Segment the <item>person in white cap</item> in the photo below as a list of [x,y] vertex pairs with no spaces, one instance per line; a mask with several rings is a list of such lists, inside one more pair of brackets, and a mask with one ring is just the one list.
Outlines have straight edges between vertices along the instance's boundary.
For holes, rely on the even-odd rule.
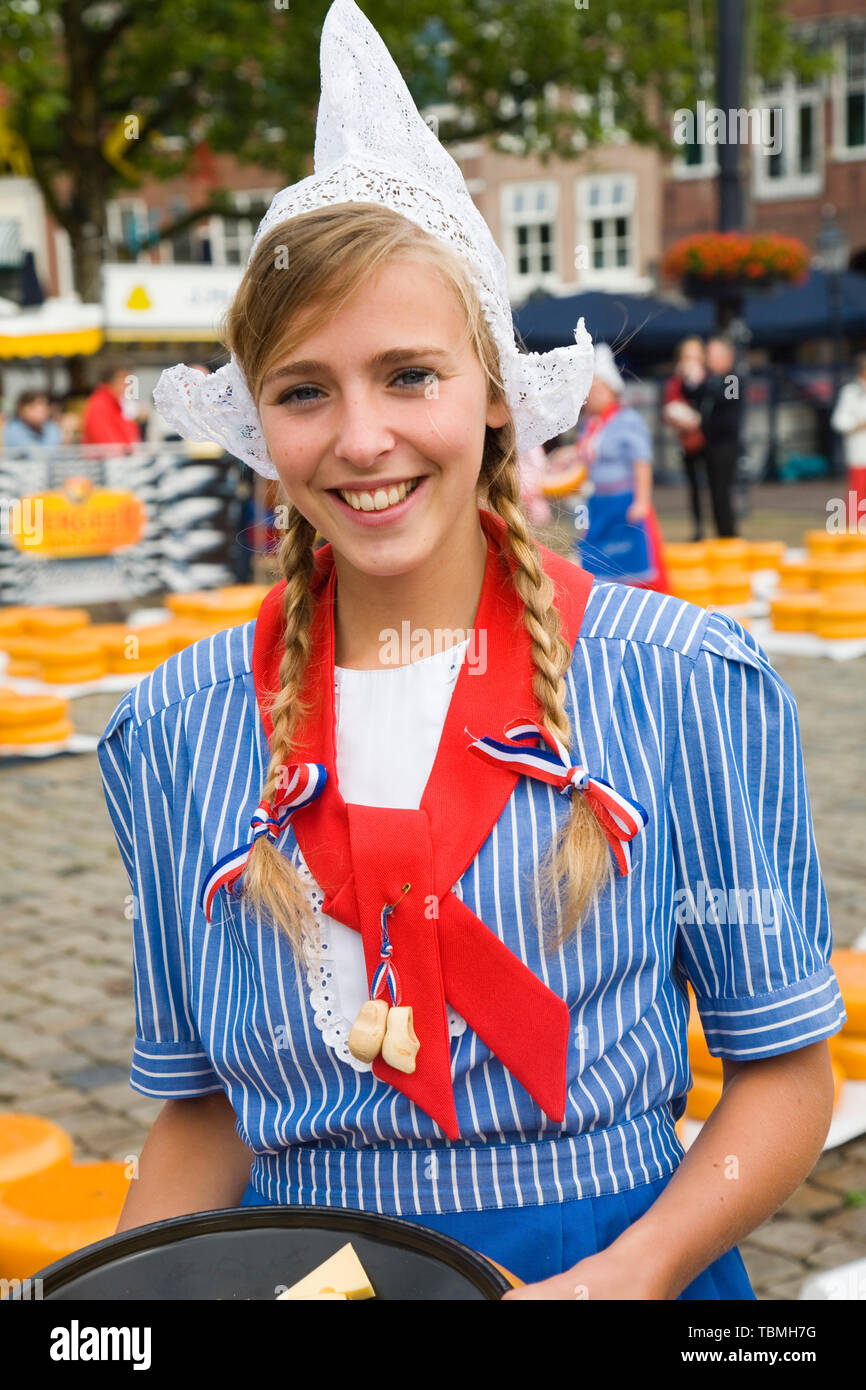
[[[735,1241],[773,1212],[811,1168],[826,1133],[833,1082],[825,1040],[845,1019],[829,956],[830,934],[790,697],[752,637],[730,617],[594,576],[534,542],[519,496],[517,455],[574,426],[592,377],[593,351],[581,320],[573,344],[539,356],[517,351],[501,255],[455,164],[420,116],[383,42],[352,0],[333,0],[323,27],[314,174],[275,195],[224,325],[233,360],[208,378],[178,365],[159,382],[154,401],[182,435],[211,437],[282,485],[287,504],[277,583],[255,620],[179,651],[122,699],[98,745],[107,801],[135,898],[136,1033],[131,1080],[136,1090],[170,1101],[148,1135],[120,1228],[233,1205],[307,1204],[398,1216],[472,1246],[525,1281],[504,1299],[755,1299]],[[693,981],[711,1047],[737,1075],[707,1129],[685,1154],[678,1130],[689,1086],[686,980]],[[677,895],[708,874],[714,888],[773,890],[784,906],[774,932],[677,924]],[[738,1154],[740,1182],[725,1181],[723,1156]]]
[[601,577],[665,593],[671,588],[664,560],[661,532],[652,503],[652,443],[649,430],[639,412],[621,404],[625,385],[608,343],[596,344],[593,380],[586,401],[586,422],[575,443],[575,457],[586,463],[592,490],[587,500],[588,528],[577,546],[582,566]]

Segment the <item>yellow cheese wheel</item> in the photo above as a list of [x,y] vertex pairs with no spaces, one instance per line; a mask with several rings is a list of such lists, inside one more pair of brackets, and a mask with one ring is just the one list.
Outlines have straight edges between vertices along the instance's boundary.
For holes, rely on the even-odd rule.
[[724,537],[711,539],[704,542],[707,564],[712,569],[738,567],[744,567],[748,553],[748,542],[738,537]]
[[780,581],[780,590],[788,591],[799,590],[809,590],[815,587],[814,575],[815,565],[814,559],[807,558],[803,559],[785,558],[780,563],[778,569]]
[[68,711],[68,700],[48,695],[22,695],[13,693],[6,695],[0,694],[0,735],[22,726],[44,723],[52,724],[65,717]]
[[866,951],[849,948],[836,948],[831,953],[830,962],[838,983],[848,1017],[842,1029],[842,1035],[852,1034],[861,1035],[866,1034]]
[[165,625],[132,629],[123,624],[104,624],[94,632],[106,655],[109,671],[120,674],[153,669],[167,659],[172,651]]
[[704,1074],[693,1070],[693,1084],[687,1095],[687,1107],[686,1112],[691,1118],[702,1121],[706,1120],[715,1106],[721,1098],[723,1089],[723,1081],[721,1077]]
[[24,623],[26,631],[36,636],[54,638],[87,627],[90,623],[90,616],[84,609],[68,608],[31,608],[25,616]]
[[55,743],[64,742],[74,731],[74,725],[67,717],[51,724],[43,723],[19,726],[14,729],[0,730],[0,743],[5,747],[43,743]]
[[6,634],[0,633],[0,650],[7,652],[10,657],[15,658],[28,659],[32,658],[35,644],[40,640],[29,634]]
[[858,554],[862,556],[866,556],[866,533],[862,533],[851,531],[840,533],[840,545],[843,554]]
[[840,553],[821,559],[815,568],[816,586],[822,592],[861,586],[866,595],[866,557],[855,553]]
[[71,632],[58,641],[35,641],[31,656],[39,663],[41,678],[47,683],[71,683],[101,678],[108,671],[108,660],[99,639],[88,632]]
[[824,595],[824,602],[819,611],[815,614],[814,629],[819,636],[826,639],[846,639],[866,637],[866,586],[860,591],[847,589],[831,590]]
[[542,494],[547,497],[554,498],[567,496],[580,488],[585,480],[587,471],[585,463],[578,463],[571,467],[568,467],[555,473],[550,473],[542,476],[539,483]]
[[814,529],[805,532],[802,537],[809,556],[822,560],[826,557],[840,554],[844,550],[843,533],[839,532],[829,532],[825,530]]
[[23,635],[25,631],[24,622],[24,616],[27,610],[20,607],[0,608],[0,636],[5,635],[13,636],[18,635]]
[[750,602],[752,596],[751,573],[747,568],[730,566],[716,569],[713,575],[713,601],[717,604],[737,604]]
[[203,638],[213,636],[219,629],[210,622],[190,619],[176,619],[170,626],[169,643],[173,651],[178,651]]
[[74,1150],[71,1138],[62,1127],[40,1116],[15,1112],[0,1113],[0,1189],[5,1184],[31,1175],[67,1165],[71,1162]]
[[47,1264],[114,1234],[129,1186],[124,1163],[105,1162],[59,1166],[9,1183],[0,1188],[0,1278],[27,1278]]
[[24,660],[10,657],[6,667],[5,674],[11,677],[34,679],[40,679],[40,668],[37,662],[30,660]]
[[823,608],[826,601],[825,596],[809,590],[793,591],[779,591],[770,599],[770,615],[773,628],[778,631],[806,632],[815,630],[818,612]]
[[768,569],[778,570],[780,564],[784,557],[786,550],[785,542],[770,540],[765,541],[751,541],[747,543],[746,565],[749,570]]
[[831,1066],[834,1084],[834,1096],[833,1105],[835,1110],[841,1100],[842,1088],[846,1079],[846,1073],[840,1062],[835,1059],[831,1056]]
[[866,1035],[847,1034],[843,1029],[842,1034],[829,1041],[837,1045],[831,1048],[831,1054],[834,1064],[841,1070],[845,1077],[855,1080],[866,1081]]
[[683,543],[666,543],[664,553],[665,560],[669,570],[681,571],[696,568],[707,568],[707,554],[705,542],[685,542]]
[[233,601],[243,598],[248,603],[260,607],[269,590],[269,586],[265,585],[248,584],[247,585],[223,586],[218,592]]
[[709,569],[701,567],[696,567],[684,570],[670,570],[671,591],[673,595],[701,607],[705,607],[714,602],[713,576]]

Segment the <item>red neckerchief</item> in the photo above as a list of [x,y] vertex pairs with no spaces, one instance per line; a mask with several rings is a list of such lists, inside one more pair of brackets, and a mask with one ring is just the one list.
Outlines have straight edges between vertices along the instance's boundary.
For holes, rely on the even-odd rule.
[[[532,690],[531,640],[524,625],[523,608],[499,551],[508,529],[497,514],[480,508],[480,520],[488,541],[488,552],[475,629],[487,632],[486,671],[462,663],[420,809],[384,809],[343,802],[336,772],[334,676],[334,601],[336,575],[330,543],[315,552],[312,650],[300,697],[313,711],[296,733],[290,758],[324,764],[328,777],[322,795],[299,811],[291,823],[308,867],[325,894],[322,911],[362,934],[369,986],[380,958],[381,910],[386,903],[398,904],[388,921],[402,988],[402,1002],[413,1007],[413,1025],[420,1044],[414,1074],[403,1073],[376,1057],[372,1073],[395,1087],[433,1118],[451,1140],[460,1138],[452,1086],[446,998],[553,1121],[564,1120],[570,1017],[567,1001],[551,991],[451,890],[482,847],[516,787],[520,774],[470,755],[471,734],[497,734],[510,717],[543,718]],[[274,731],[268,711],[268,692],[278,691],[284,629],[282,581],[266,595],[256,624],[252,668],[260,713],[269,739]],[[552,578],[565,641],[574,648],[593,581],[592,575],[546,548],[540,546],[545,571]],[[400,890],[407,880],[413,888],[403,897]]]
[[[621,403],[619,399],[615,399],[606,406],[602,411],[591,417],[581,434],[578,442],[582,447],[599,434],[601,430],[608,422],[621,408]],[[594,458],[598,448],[598,439],[596,438],[593,446],[588,452],[589,459]]]

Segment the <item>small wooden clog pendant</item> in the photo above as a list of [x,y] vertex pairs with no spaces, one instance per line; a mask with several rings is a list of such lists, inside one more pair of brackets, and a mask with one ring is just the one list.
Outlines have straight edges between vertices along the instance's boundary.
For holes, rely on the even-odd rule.
[[359,1060],[371,1062],[379,1055],[386,1032],[386,1020],[389,1013],[389,1005],[385,999],[365,1000],[350,1032],[347,1044],[350,1052]]
[[388,1012],[386,1030],[381,1050],[383,1060],[391,1066],[405,1073],[414,1073],[416,1065],[415,1058],[420,1046],[419,1041],[413,1029],[413,1011],[411,1006],[390,1007]]

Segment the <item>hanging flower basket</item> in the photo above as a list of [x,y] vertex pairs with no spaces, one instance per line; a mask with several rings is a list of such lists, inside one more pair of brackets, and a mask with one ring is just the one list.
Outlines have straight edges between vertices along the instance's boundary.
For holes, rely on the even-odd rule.
[[698,234],[681,239],[668,250],[662,261],[662,275],[679,281],[684,292],[690,297],[726,297],[768,290],[778,285],[801,283],[809,276],[810,252],[806,245],[797,239],[772,233],[729,232]]

